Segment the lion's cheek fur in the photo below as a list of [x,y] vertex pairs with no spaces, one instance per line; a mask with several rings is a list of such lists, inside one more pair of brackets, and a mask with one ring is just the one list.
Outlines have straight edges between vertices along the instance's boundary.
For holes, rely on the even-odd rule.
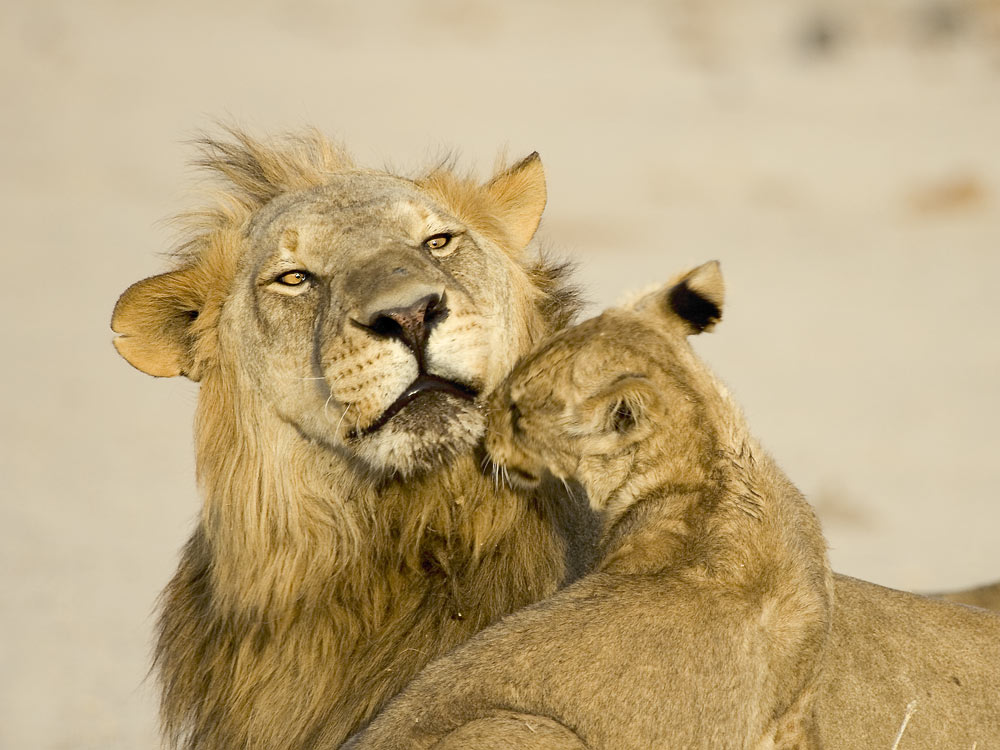
[[551,323],[540,314],[538,303],[539,291],[531,282],[523,265],[484,239],[480,239],[485,251],[469,267],[452,270],[453,278],[463,291],[449,299],[450,315],[428,341],[428,364],[433,373],[471,383],[484,394],[491,394],[511,370],[519,355],[527,350],[547,332]]

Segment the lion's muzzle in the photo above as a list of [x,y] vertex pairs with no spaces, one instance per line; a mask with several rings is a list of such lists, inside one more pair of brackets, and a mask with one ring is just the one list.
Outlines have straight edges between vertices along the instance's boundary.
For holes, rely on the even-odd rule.
[[478,394],[476,390],[470,386],[452,381],[433,375],[421,374],[402,393],[375,421],[360,431],[353,431],[348,435],[349,439],[364,437],[376,432],[404,408],[423,394],[431,392],[442,392],[469,401],[474,401]]

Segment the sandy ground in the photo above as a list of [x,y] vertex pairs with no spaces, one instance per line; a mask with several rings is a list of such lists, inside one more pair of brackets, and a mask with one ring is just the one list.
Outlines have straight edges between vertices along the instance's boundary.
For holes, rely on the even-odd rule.
[[0,8],[0,202],[4,218],[3,393],[0,405],[0,749],[155,747],[155,693],[145,679],[156,594],[169,577],[197,509],[190,430],[195,386],[145,377],[114,355],[108,324],[112,303],[128,284],[161,268],[173,236],[162,219],[190,204],[186,140],[221,116],[263,133],[314,124],[345,141],[362,162],[411,170],[454,148],[465,165],[487,171],[500,147],[514,156],[540,150],[549,176],[550,200],[543,231],[554,251],[573,257],[595,306],[706,258],[721,258],[731,291],[726,323],[697,345],[739,396],[759,434],[821,511],[836,569],[900,588],[958,587],[1000,577],[998,541],[1000,293],[1000,7],[995,0],[908,2],[885,0],[681,0],[669,2],[348,3],[313,0],[144,3],[7,0]]

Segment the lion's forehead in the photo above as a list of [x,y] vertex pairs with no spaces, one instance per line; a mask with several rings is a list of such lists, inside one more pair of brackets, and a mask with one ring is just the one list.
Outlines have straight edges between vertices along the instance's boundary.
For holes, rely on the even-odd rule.
[[350,250],[357,247],[367,248],[400,241],[415,243],[434,233],[457,230],[457,221],[412,183],[397,178],[365,175],[346,178],[284,199],[278,205],[270,206],[251,222],[250,235],[259,256],[265,257],[280,252],[283,237],[293,231],[296,235],[297,251],[324,258],[339,250]]

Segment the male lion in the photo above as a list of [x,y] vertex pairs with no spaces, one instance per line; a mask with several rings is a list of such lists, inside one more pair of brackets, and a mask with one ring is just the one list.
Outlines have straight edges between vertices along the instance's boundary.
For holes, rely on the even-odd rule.
[[551,338],[518,365],[494,397],[485,443],[491,455],[515,482],[535,487],[546,474],[580,482],[606,521],[596,570],[540,604],[515,613],[430,666],[350,745],[353,750],[419,748],[497,748],[509,746],[601,749],[696,748],[987,748],[1000,743],[1000,617],[839,577],[832,582],[817,521],[804,499],[753,439],[730,396],[692,352],[685,337],[708,329],[721,317],[723,287],[718,265],[710,262],[625,309],[614,309]]
[[273,750],[337,745],[375,712],[428,661],[504,615],[553,592],[587,565],[587,510],[544,490],[526,492],[500,487],[483,474],[475,449],[483,434],[481,403],[537,338],[565,324],[577,308],[561,267],[541,261],[530,245],[546,201],[544,173],[535,154],[479,184],[440,167],[415,180],[355,167],[344,154],[317,134],[266,144],[235,131],[231,141],[204,140],[201,164],[227,180],[215,206],[189,216],[190,234],[172,271],[133,284],[118,300],[112,322],[117,350],[134,366],[154,376],[185,376],[201,383],[196,416],[198,478],[204,495],[203,514],[163,597],[155,662],[162,687],[162,723],[169,744],[202,750],[258,747]]

